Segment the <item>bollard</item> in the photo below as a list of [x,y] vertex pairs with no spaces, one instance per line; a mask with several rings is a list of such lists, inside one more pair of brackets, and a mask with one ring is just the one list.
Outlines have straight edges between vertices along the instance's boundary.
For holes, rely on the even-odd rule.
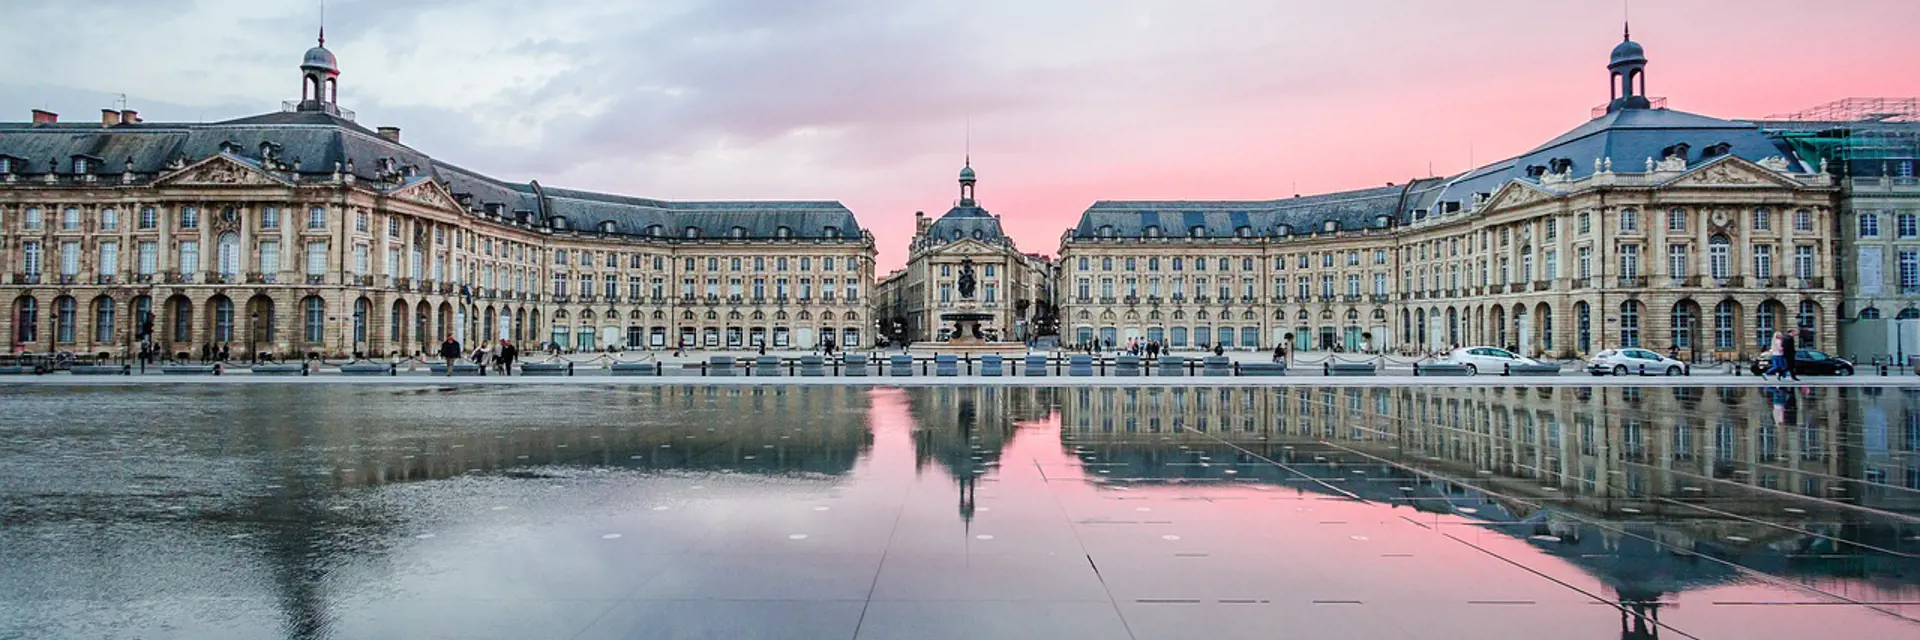
[[1416,361],[1412,366],[1413,370],[1413,377],[1420,377],[1420,363]]
[[1646,371],[1645,364],[1639,364],[1638,367],[1638,375],[1642,376],[1646,376]]
[[1323,362],[1323,376],[1330,376],[1330,364],[1331,360],[1330,359],[1326,362]]
[[574,376],[575,363],[569,360],[567,370],[567,376],[570,377]]
[[[1503,371],[1502,375],[1510,377],[1511,375],[1511,367],[1510,363],[1502,363]],[[1644,370],[1644,365],[1642,365],[1642,366]]]
[[1237,377],[1241,375],[1240,366],[1239,362],[1236,361],[1232,363],[1232,367],[1233,375]]
[[701,376],[705,378],[708,374],[708,363],[704,361],[700,363]]

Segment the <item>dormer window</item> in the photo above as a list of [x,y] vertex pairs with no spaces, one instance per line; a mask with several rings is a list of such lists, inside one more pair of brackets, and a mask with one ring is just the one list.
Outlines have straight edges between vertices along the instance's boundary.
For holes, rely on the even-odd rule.
[[616,232],[616,222],[609,220],[600,222],[600,229],[602,233],[612,234]]
[[553,216],[549,218],[549,227],[556,230],[563,230],[567,229],[567,219],[563,216]]
[[0,156],[0,174],[8,174],[13,173],[12,158],[4,156]]
[[698,238],[701,236],[699,227],[689,226],[684,228],[683,235],[686,238]]
[[1157,238],[1161,236],[1160,228],[1156,225],[1148,225],[1143,230],[1143,236],[1151,238]]
[[1196,225],[1189,228],[1189,236],[1193,238],[1200,238],[1205,236],[1207,232],[1205,225]]
[[823,233],[825,237],[832,238],[836,238],[840,236],[840,233],[838,228],[834,226],[825,226]]
[[1253,234],[1250,226],[1240,226],[1235,229],[1235,236],[1242,238],[1251,238]]
[[1097,236],[1101,238],[1112,238],[1116,235],[1114,227],[1110,225],[1101,225],[1097,232]]
[[983,238],[983,232],[978,229],[973,230],[971,235],[975,240],[979,240]]
[[78,174],[84,174],[88,173],[89,163],[87,158],[81,157],[75,157],[72,161],[73,173]]
[[775,237],[782,239],[791,238],[793,234],[791,227],[782,225],[776,229]]
[[1331,233],[1339,231],[1340,226],[1339,221],[1329,220],[1324,222],[1323,229],[1326,232]]
[[650,225],[646,228],[646,235],[650,237],[659,237],[663,235],[663,226],[656,224]]
[[963,237],[963,232],[959,229],[953,229],[950,234],[952,239],[957,241]]
[[733,238],[743,238],[747,237],[747,232],[744,227],[734,226],[729,230],[729,236]]

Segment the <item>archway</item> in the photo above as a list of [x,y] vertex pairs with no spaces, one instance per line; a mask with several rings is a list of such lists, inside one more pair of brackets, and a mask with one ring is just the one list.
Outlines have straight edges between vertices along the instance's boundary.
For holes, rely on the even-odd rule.
[[176,294],[168,298],[165,303],[165,313],[168,320],[168,329],[165,333],[169,348],[177,353],[190,349],[193,345],[192,303],[185,295]]
[[271,298],[263,294],[256,294],[249,299],[246,306],[249,323],[248,334],[251,342],[250,349],[256,353],[262,350],[272,351],[278,338],[275,306]]
[[225,294],[217,294],[207,300],[206,326],[210,328],[209,342],[217,348],[222,347],[230,348],[236,334],[234,304]]

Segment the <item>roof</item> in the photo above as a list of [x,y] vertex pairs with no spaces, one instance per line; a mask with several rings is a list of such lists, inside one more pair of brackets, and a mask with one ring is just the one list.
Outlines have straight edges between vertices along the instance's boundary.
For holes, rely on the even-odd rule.
[[1323,230],[1328,222],[1336,223],[1338,229],[1351,230],[1388,226],[1401,219],[1402,197],[1417,184],[1381,187],[1269,201],[1098,201],[1084,212],[1072,233],[1074,238],[1168,236],[1217,238],[1275,236],[1309,233]]
[[954,207],[931,224],[926,234],[926,240],[931,244],[940,244],[968,238],[990,243],[1010,243],[1001,226],[998,218],[979,206],[963,205]]
[[336,170],[376,185],[411,168],[415,178],[441,181],[456,196],[466,196],[470,210],[480,212],[496,206],[504,216],[523,211],[534,223],[562,216],[570,228],[599,231],[610,223],[613,233],[639,235],[658,224],[664,236],[683,238],[691,227],[703,237],[728,237],[740,230],[747,239],[784,237],[851,240],[862,239],[862,229],[850,210],[836,201],[670,201],[543,186],[499,179],[435,159],[422,152],[383,137],[350,120],[323,111],[295,110],[261,114],[215,123],[141,123],[104,127],[97,123],[0,123],[0,156],[11,157],[10,170],[19,175],[72,175],[76,156],[95,159],[86,172],[113,177],[129,171],[144,180],[223,152],[260,167],[269,157],[285,167],[277,172],[292,181],[329,179]]

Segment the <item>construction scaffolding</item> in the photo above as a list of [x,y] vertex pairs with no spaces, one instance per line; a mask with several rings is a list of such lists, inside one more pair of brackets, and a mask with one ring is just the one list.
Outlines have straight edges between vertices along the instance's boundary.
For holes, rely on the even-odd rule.
[[1844,176],[1914,178],[1916,161],[1920,161],[1920,98],[1880,98],[1848,98],[1790,113],[1776,114],[1755,122],[1764,130],[1783,139],[1799,155],[1810,162],[1827,161],[1836,173]]

